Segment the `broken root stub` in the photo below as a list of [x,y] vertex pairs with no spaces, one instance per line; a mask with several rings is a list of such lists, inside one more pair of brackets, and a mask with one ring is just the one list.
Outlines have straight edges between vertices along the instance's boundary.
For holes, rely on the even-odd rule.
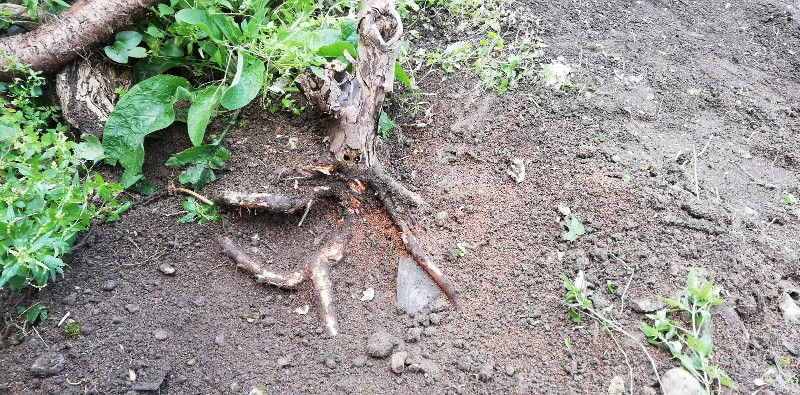
[[340,333],[333,300],[332,283],[330,279],[330,267],[342,259],[352,234],[352,219],[349,215],[344,218],[342,227],[337,231],[331,234],[323,245],[301,270],[286,274],[282,274],[266,270],[257,262],[237,247],[233,241],[225,237],[218,237],[217,240],[226,255],[236,262],[238,266],[254,277],[258,283],[264,283],[284,289],[294,289],[310,278],[318,295],[317,309],[322,324],[331,336]]

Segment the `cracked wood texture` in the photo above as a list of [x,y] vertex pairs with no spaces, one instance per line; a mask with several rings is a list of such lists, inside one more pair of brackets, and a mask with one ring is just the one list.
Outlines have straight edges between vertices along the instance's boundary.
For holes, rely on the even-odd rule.
[[351,62],[353,73],[346,72],[347,66],[335,60],[327,64],[323,72],[327,78],[323,80],[310,73],[305,73],[298,77],[297,81],[309,102],[317,111],[325,116],[323,121],[330,138],[330,151],[338,161],[352,167],[357,164],[373,167],[378,165],[374,150],[382,104],[387,92],[391,92],[394,81],[394,67],[403,32],[402,23],[393,0],[362,0],[361,10],[358,16],[358,29],[359,39],[357,59],[353,60],[346,51],[342,54]]
[[[131,22],[149,7],[157,4],[159,0],[79,0],[66,11],[35,30],[24,34],[0,38],[0,52],[15,58],[18,62],[31,65],[33,69],[47,73],[56,70],[102,40],[107,38]],[[7,59],[0,59],[0,80],[8,80],[14,76],[9,71],[1,71],[8,63]]]

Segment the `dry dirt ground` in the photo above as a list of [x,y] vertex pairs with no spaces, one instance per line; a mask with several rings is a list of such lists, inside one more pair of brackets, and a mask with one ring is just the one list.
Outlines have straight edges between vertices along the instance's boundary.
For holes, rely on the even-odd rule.
[[[260,286],[234,267],[212,239],[223,232],[276,268],[295,268],[336,224],[332,207],[314,206],[303,228],[296,227],[297,217],[224,213],[224,224],[178,224],[181,197],[169,197],[135,205],[119,222],[98,225],[88,244],[71,255],[65,278],[34,295],[0,294],[3,312],[41,300],[52,316],[27,337],[14,328],[0,342],[0,392],[15,394],[125,394],[153,383],[164,394],[244,394],[258,386],[270,393],[470,393],[604,394],[615,375],[628,380],[629,369],[619,348],[593,321],[572,324],[561,301],[565,293],[559,276],[584,271],[600,296],[617,305],[614,316],[634,334],[645,317],[627,306],[620,312],[621,291],[630,279],[625,298],[658,300],[682,289],[688,267],[703,267],[722,289],[726,302],[713,318],[714,359],[747,394],[776,357],[791,356],[790,371],[799,372],[800,325],[786,321],[778,304],[785,293],[796,301],[800,296],[798,206],[781,202],[788,193],[800,198],[800,4],[796,1],[577,1],[530,1],[519,9],[540,19],[547,55],[573,66],[572,81],[581,89],[554,91],[534,83],[501,96],[481,91],[477,78],[461,73],[443,82],[436,73],[421,82],[424,101],[416,123],[427,112],[428,127],[407,127],[379,145],[388,171],[422,195],[434,208],[415,213],[422,242],[463,293],[464,307],[455,311],[438,302],[432,312],[411,316],[399,313],[394,304],[396,270],[404,247],[380,204],[368,199],[346,258],[333,269],[333,280],[342,334],[332,339],[321,331],[314,309],[315,296],[310,283],[292,292]],[[233,190],[258,192],[292,190],[292,182],[278,177],[282,169],[309,163],[324,147],[315,116],[276,116],[251,106],[226,140],[232,154],[231,167],[202,192]],[[178,127],[148,142],[146,176],[163,187],[178,174],[162,165],[168,156],[190,144]],[[367,339],[383,331],[426,370],[392,373],[389,358],[367,357]],[[631,393],[639,394],[656,385],[654,374],[636,344],[618,337],[630,360],[635,387]],[[574,243],[563,241],[558,204],[569,206],[588,231]],[[64,358],[62,371],[48,377],[36,377],[30,367],[41,354]],[[67,312],[81,324],[81,335],[71,339],[55,324]],[[528,177],[519,184],[505,173],[513,159],[525,160]],[[665,352],[649,346],[661,373],[678,364]],[[764,386],[759,393],[799,393],[797,384]],[[460,242],[475,246],[460,257],[452,252]],[[377,290],[373,301],[360,301],[363,289]],[[449,216],[441,228],[433,219],[442,210]],[[169,277],[158,269],[163,263],[176,268]],[[306,304],[313,306],[306,316],[293,312]],[[614,295],[604,286],[608,281],[616,287]]]

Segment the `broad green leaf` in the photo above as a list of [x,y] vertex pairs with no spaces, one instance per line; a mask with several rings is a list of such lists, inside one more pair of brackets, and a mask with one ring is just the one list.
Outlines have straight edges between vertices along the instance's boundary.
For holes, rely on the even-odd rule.
[[158,4],[157,9],[158,13],[162,16],[171,15],[175,13],[174,9],[164,4]]
[[117,33],[115,37],[116,41],[122,43],[126,49],[130,49],[135,47],[141,43],[142,39],[142,35],[135,31],[122,31]]
[[216,144],[210,144],[190,148],[172,156],[165,164],[169,166],[179,166],[189,164],[193,165],[179,175],[179,182],[187,184],[191,184],[193,189],[197,190],[201,188],[205,185],[215,180],[215,176],[212,170],[225,168],[225,162],[230,158],[230,154],[227,149]]
[[346,49],[351,56],[355,58],[357,54],[356,48],[348,42],[344,41],[339,41],[329,45],[323,46],[318,49],[316,53],[318,55],[327,58],[335,58],[343,55],[343,53]]
[[166,127],[173,123],[175,116],[173,106],[175,102],[175,93],[178,87],[190,88],[190,84],[185,78],[167,75],[159,75],[148,79],[137,84],[121,98],[107,120],[103,136],[103,147],[109,163],[113,165],[119,162],[125,169],[119,184],[126,189],[142,178],[141,169],[144,158],[143,140],[148,134]]
[[188,111],[187,122],[188,133],[191,141],[194,146],[198,146],[202,144],[204,135],[211,118],[214,114],[220,99],[224,92],[224,87],[216,86],[210,86],[196,93],[196,94]]
[[654,338],[658,337],[659,331],[652,327],[646,324],[642,323],[640,325],[640,329],[647,337]]
[[235,110],[243,107],[252,101],[259,93],[264,83],[265,75],[265,65],[262,61],[257,61],[244,68],[238,84],[229,87],[220,100],[220,104],[228,110]]
[[10,127],[6,125],[0,124],[0,141],[9,140],[10,140],[14,138],[20,133],[17,129]]
[[395,78],[405,85],[410,88],[415,88],[410,78],[405,71],[399,62],[395,62],[394,74]]
[[185,53],[182,47],[177,45],[174,40],[175,39],[171,39],[166,41],[160,49],[160,54],[164,56],[173,57],[182,57]]
[[342,37],[341,31],[332,29],[321,29],[315,33],[313,41],[308,45],[312,50],[320,48],[324,46],[328,46],[338,42],[343,42],[342,40],[347,37]]
[[241,44],[242,32],[238,25],[235,24],[231,16],[224,14],[214,14],[209,17],[211,21],[221,33],[223,38],[227,39],[231,43],[235,45]]
[[698,353],[703,356],[708,356],[711,350],[707,348],[705,344],[698,338],[693,336],[687,336],[686,339],[687,344],[690,348]]
[[693,361],[689,356],[684,354],[685,355],[680,355],[679,360],[684,368],[695,377],[699,377],[699,375],[694,365]]
[[128,62],[128,56],[127,52],[128,50],[122,42],[116,41],[110,46],[104,47],[104,51],[107,56],[112,60],[118,63],[124,64]]
[[74,149],[75,156],[80,159],[92,161],[97,161],[103,157],[103,149],[102,144],[97,137],[89,134],[83,136],[84,141],[76,145]]
[[147,56],[147,51],[145,48],[141,47],[135,47],[130,49],[129,48],[128,53],[127,53],[129,57],[138,58],[143,58]]

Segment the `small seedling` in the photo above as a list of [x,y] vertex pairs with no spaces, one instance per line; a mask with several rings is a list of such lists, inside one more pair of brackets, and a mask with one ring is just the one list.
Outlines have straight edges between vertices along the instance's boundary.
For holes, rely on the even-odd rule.
[[606,134],[601,132],[602,133],[598,133],[597,137],[596,135],[596,140],[600,142],[601,142],[605,141],[606,137]]
[[189,223],[197,221],[200,224],[207,222],[220,220],[221,218],[216,210],[216,205],[208,205],[198,201],[193,197],[189,197],[186,201],[182,202],[182,206],[186,213],[183,217],[179,219],[179,222],[184,223]]
[[799,204],[797,199],[794,195],[790,193],[786,193],[782,200],[782,202],[786,205],[791,206]]
[[606,287],[609,293],[614,294],[616,290],[615,288],[610,280],[607,280],[606,283]]
[[627,169],[624,169],[621,174],[621,179],[626,182],[631,180],[631,177]]
[[564,343],[566,348],[568,349],[572,348],[572,343],[570,339],[568,338],[564,338]]
[[104,47],[105,54],[111,59],[118,63],[124,64],[128,63],[129,58],[143,58],[147,56],[147,51],[145,48],[137,46],[142,42],[142,36],[140,33],[133,31],[122,31],[117,33],[115,37],[116,41],[112,45]]
[[80,334],[81,329],[81,325],[77,321],[71,320],[63,326],[63,332],[68,335],[74,339],[78,338]]
[[[670,308],[646,316],[653,320],[653,326],[641,323],[640,328],[647,338],[648,342],[656,346],[665,345],[675,358],[679,360],[684,368],[702,383],[709,394],[716,392],[721,385],[734,389],[738,388],[723,370],[711,363],[713,344],[711,336],[711,308],[720,305],[725,301],[719,297],[722,288],[714,286],[713,281],[706,281],[702,279],[706,272],[699,269],[691,269],[687,277],[686,290],[683,296],[679,300],[667,299],[662,299]],[[669,317],[677,317],[687,313],[690,326]]]

